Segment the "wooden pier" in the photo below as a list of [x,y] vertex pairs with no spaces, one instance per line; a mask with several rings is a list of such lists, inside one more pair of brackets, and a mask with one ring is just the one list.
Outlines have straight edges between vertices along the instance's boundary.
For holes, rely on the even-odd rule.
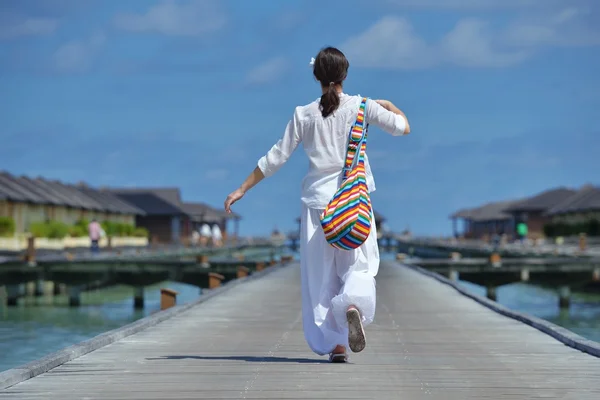
[[535,244],[525,245],[518,243],[501,243],[495,244],[478,240],[450,239],[431,239],[407,238],[400,235],[392,235],[382,239],[382,247],[399,252],[407,253],[412,256],[427,257],[443,257],[453,252],[457,252],[466,257],[485,257],[495,253],[505,258],[560,257],[584,257],[595,256],[600,257],[600,246],[597,244],[580,247],[572,244],[568,245],[557,245],[548,243],[536,245]]
[[236,249],[183,249],[167,252],[139,252],[124,254],[105,254],[101,256],[82,255],[75,257],[68,254],[58,254],[48,255],[26,262],[14,258],[0,263],[0,288],[5,287],[7,305],[16,306],[19,298],[27,295],[27,288],[31,289],[29,295],[34,296],[54,295],[63,292],[68,295],[70,306],[79,306],[82,291],[121,284],[132,286],[135,308],[144,308],[144,287],[168,280],[194,285],[200,288],[209,288],[215,285],[209,274],[218,274],[223,282],[235,279],[241,273],[252,273],[289,257],[276,253],[276,249],[265,248],[264,253],[247,257],[238,247]]
[[[258,279],[244,280],[233,288],[130,336],[122,334],[119,340],[74,359],[73,352],[85,353],[81,346],[64,356],[69,361],[42,374],[45,366],[52,365],[52,357],[0,374],[0,387],[14,385],[0,391],[0,398],[20,400],[47,399],[267,399],[430,399],[451,400],[516,398],[575,399],[600,399],[600,359],[571,346],[600,355],[600,347],[573,334],[561,341],[527,324],[493,311],[489,307],[462,294],[448,284],[409,267],[393,262],[383,262],[378,277],[378,299],[375,323],[367,328],[367,346],[364,352],[351,355],[349,364],[328,364],[326,358],[312,354],[305,343],[302,331],[299,268],[297,264],[274,269]],[[31,374],[38,376],[15,384]],[[556,335],[564,331],[557,327]]]
[[476,284],[486,288],[487,297],[492,300],[496,300],[496,293],[499,286],[520,282],[525,282],[557,289],[559,296],[558,304],[562,308],[569,308],[571,295],[574,289],[600,293],[600,258],[595,257],[581,258],[509,258],[503,259],[498,256],[488,258],[426,259],[403,259],[405,263],[419,266],[427,270],[443,275],[454,281],[461,280]]

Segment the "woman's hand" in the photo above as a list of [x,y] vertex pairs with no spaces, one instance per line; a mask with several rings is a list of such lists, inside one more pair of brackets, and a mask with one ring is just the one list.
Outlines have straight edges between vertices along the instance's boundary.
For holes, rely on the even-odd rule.
[[231,205],[232,205],[243,197],[245,193],[241,188],[238,188],[227,196],[227,197],[224,204],[225,210],[227,213],[231,213]]

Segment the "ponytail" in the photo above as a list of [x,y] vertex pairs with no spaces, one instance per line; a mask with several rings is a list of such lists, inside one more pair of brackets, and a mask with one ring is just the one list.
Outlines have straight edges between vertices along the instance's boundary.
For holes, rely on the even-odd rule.
[[315,77],[320,83],[324,90],[320,100],[320,109],[323,117],[325,118],[332,114],[340,106],[340,100],[337,88],[342,85],[342,82],[346,79],[349,66],[348,61],[343,53],[337,49],[332,47],[328,47],[321,50],[314,61],[313,73]]
[[335,85],[332,81],[328,87],[325,93],[321,96],[320,103],[320,107],[322,114],[323,118],[325,118],[332,114],[340,105],[340,99],[336,89]]

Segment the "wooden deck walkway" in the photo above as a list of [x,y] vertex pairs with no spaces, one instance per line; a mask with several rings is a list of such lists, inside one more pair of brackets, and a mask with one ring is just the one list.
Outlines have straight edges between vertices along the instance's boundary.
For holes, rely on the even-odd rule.
[[378,307],[375,323],[367,329],[367,347],[364,352],[352,355],[349,364],[327,364],[324,358],[312,354],[304,343],[300,310],[299,267],[294,264],[238,286],[155,326],[116,342],[0,392],[0,399],[28,400],[33,399],[268,399],[439,399],[443,400],[488,399],[600,399],[600,359],[566,346],[536,329],[496,313],[430,277],[392,262],[382,263],[378,280]]

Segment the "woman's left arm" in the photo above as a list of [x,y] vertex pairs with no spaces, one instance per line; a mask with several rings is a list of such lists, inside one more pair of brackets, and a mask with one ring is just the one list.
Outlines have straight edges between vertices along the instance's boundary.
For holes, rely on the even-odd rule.
[[272,176],[287,161],[298,145],[301,141],[301,133],[299,112],[298,107],[294,113],[293,119],[289,121],[282,138],[259,160],[257,165],[251,174],[246,179],[238,189],[229,194],[225,202],[225,208],[226,212],[231,213],[231,205],[241,199],[245,193],[266,177]]

